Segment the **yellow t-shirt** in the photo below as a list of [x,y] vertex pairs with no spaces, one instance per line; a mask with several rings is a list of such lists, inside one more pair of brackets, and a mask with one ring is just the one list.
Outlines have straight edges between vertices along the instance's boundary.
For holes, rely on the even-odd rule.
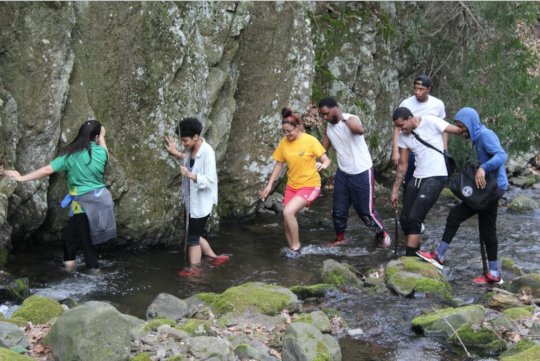
[[302,133],[298,139],[290,141],[285,137],[281,140],[273,155],[275,161],[287,163],[288,169],[287,173],[289,186],[295,189],[306,187],[320,187],[321,183],[321,178],[315,167],[316,158],[318,158],[326,152],[321,143],[314,137],[308,134]]

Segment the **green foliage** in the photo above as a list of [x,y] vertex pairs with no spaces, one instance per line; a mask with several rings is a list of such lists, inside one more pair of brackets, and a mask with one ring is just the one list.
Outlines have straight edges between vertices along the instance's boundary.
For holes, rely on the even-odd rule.
[[138,354],[130,359],[129,361],[151,361],[151,356],[149,353],[145,352]]
[[149,331],[156,330],[159,326],[164,325],[168,325],[172,327],[176,326],[176,322],[172,320],[164,318],[157,318],[159,319],[155,319],[148,321],[144,328],[144,330],[148,332]]
[[5,348],[0,348],[0,361],[30,361],[34,360],[30,357],[25,355],[20,355],[15,352],[12,351]]

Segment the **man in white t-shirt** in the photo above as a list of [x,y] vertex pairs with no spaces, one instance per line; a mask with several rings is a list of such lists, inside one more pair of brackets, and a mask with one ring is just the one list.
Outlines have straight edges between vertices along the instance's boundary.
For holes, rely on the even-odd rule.
[[[400,103],[399,107],[404,107],[409,109],[414,116],[433,115],[442,119],[446,118],[445,108],[444,103],[439,99],[431,95],[430,94],[433,85],[432,80],[428,75],[418,75],[414,81],[413,88],[414,95],[407,98]],[[414,153],[410,151],[409,156],[408,168],[403,183],[403,189],[405,190],[410,180],[412,179],[415,168],[415,160]],[[394,127],[392,160],[395,166],[397,166],[399,159],[398,137],[400,132],[398,127]],[[447,134],[443,134],[444,149],[447,149],[448,138]],[[423,234],[424,226],[422,223],[421,231]]]
[[403,207],[400,218],[401,225],[407,240],[406,256],[415,256],[420,246],[421,225],[430,210],[437,200],[446,183],[448,175],[444,158],[441,153],[421,143],[419,138],[443,152],[443,133],[461,134],[461,130],[457,127],[436,116],[426,115],[420,117],[414,116],[408,108],[400,107],[395,110],[393,117],[394,124],[400,131],[398,139],[399,159],[396,176],[390,199],[393,207],[397,205],[399,191],[407,170],[410,152],[414,153],[416,165],[413,176],[404,192],[403,201]]
[[345,234],[351,203],[363,223],[374,232],[381,246],[385,248],[392,243],[388,233],[384,230],[384,226],[374,207],[374,201],[373,197],[375,185],[372,159],[363,135],[365,130],[359,118],[351,114],[342,113],[336,100],[330,96],[321,100],[318,105],[320,115],[324,117],[328,124],[322,143],[323,147],[328,150],[331,146],[335,149],[337,156],[338,169],[335,176],[332,215],[336,237],[330,244],[335,245],[345,243]]

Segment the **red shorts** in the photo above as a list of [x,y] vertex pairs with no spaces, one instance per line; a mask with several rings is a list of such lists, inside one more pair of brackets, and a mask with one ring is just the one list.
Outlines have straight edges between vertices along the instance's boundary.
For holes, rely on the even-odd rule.
[[320,194],[320,187],[304,187],[299,189],[295,189],[287,185],[286,187],[283,204],[286,205],[294,196],[299,196],[307,200],[307,206],[310,206],[313,201],[315,201]]

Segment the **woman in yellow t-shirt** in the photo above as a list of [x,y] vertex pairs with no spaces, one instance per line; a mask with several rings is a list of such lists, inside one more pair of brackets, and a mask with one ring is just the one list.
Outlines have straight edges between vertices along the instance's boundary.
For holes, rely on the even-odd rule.
[[[269,181],[265,188],[260,192],[260,199],[264,201],[271,191],[274,183],[281,171],[282,167],[286,163],[288,167],[287,174],[288,180],[284,197],[284,208],[283,212],[285,233],[289,249],[298,253],[300,249],[299,229],[296,214],[302,209],[310,205],[320,194],[321,179],[318,172],[327,168],[331,163],[324,148],[316,138],[303,132],[302,122],[289,108],[282,108],[282,130],[285,135],[272,156],[276,162]],[[320,162],[315,160],[320,158]]]

